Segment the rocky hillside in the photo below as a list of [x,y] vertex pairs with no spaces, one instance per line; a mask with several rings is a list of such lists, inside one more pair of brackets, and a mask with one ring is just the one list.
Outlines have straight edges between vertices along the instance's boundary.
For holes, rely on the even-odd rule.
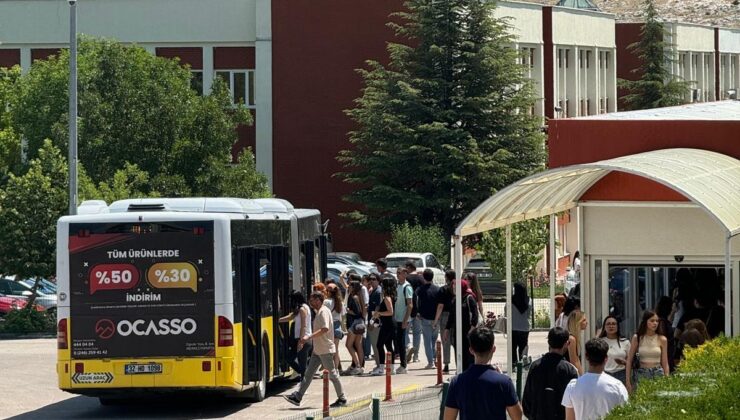
[[[667,21],[677,21],[733,28],[740,28],[740,0],[655,0],[656,7],[660,16]],[[643,0],[592,0],[602,11],[616,15],[618,21],[641,21],[643,5]],[[556,4],[558,0],[516,0],[551,5]]]

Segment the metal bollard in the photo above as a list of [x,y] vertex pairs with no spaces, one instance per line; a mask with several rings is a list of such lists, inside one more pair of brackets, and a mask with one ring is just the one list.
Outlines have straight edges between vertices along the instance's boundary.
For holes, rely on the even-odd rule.
[[380,420],[380,399],[376,397],[373,397],[372,402],[372,420]]
[[437,376],[437,385],[441,385],[443,383],[442,360],[442,345],[441,341],[436,341],[436,352],[435,357]]
[[324,418],[330,417],[329,398],[329,371],[324,368],[323,375],[323,414]]
[[385,385],[386,385],[385,397],[384,401],[392,401],[392,387],[391,383],[392,361],[393,356],[391,352],[386,352],[386,364],[385,375],[386,381]]
[[521,361],[516,362],[516,389],[517,395],[521,401],[522,389],[522,366],[523,366]]

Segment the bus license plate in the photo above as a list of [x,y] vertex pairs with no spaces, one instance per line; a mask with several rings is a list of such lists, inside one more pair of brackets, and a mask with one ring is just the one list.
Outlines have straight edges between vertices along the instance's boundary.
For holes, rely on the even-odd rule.
[[151,374],[162,373],[162,363],[151,363],[147,364],[125,364],[125,374]]

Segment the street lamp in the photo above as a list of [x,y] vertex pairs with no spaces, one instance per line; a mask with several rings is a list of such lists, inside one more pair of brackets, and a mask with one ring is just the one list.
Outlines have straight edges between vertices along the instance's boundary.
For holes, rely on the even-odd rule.
[[69,67],[69,139],[68,151],[69,179],[69,214],[73,215],[77,214],[77,114],[77,40],[76,34],[77,32],[76,23],[77,18],[76,5],[77,0],[68,0],[70,7],[70,31],[69,46],[70,50]]

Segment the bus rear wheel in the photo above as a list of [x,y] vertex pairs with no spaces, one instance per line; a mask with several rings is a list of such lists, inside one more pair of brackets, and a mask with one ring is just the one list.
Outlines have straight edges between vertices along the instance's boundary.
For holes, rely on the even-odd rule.
[[268,370],[267,366],[266,353],[265,349],[263,349],[260,359],[261,367],[261,378],[255,385],[252,391],[251,399],[256,402],[262,402],[266,397],[266,392],[268,377]]

